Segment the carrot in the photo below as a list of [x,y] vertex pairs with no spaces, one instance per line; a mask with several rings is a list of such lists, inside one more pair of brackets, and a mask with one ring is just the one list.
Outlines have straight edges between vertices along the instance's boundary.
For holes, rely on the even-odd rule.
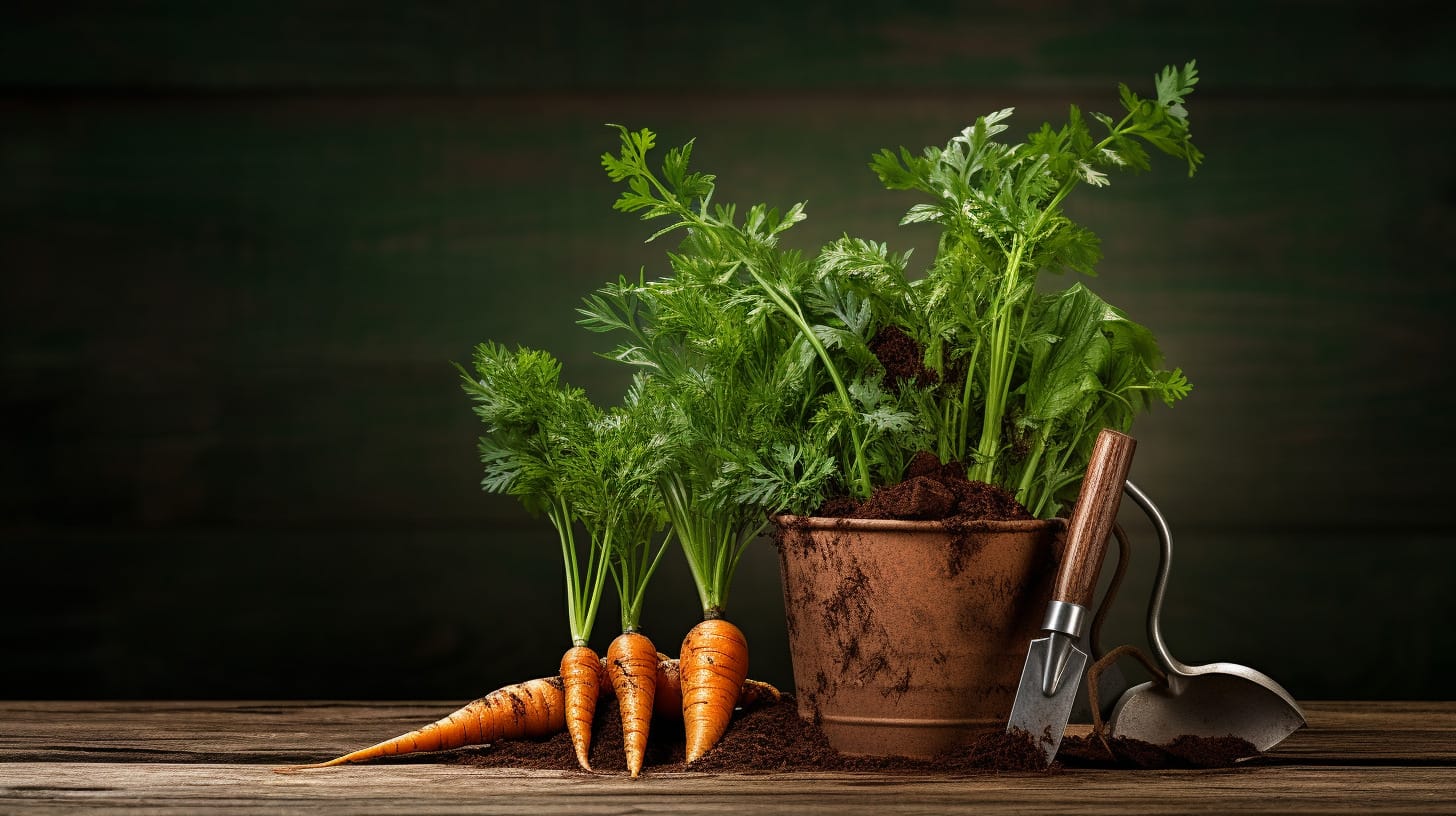
[[[669,658],[659,652],[659,658],[654,706],[654,717],[677,720],[683,717],[680,661],[676,658]],[[736,699],[736,708],[747,710],[778,703],[782,698],[782,693],[772,684],[752,679],[745,679]]]
[[681,657],[683,712],[687,744],[686,761],[690,763],[701,757],[716,744],[726,730],[746,679],[748,659],[748,647],[743,633],[733,624],[720,618],[709,618],[696,625],[683,641]]
[[678,660],[659,652],[658,657],[653,713],[655,718],[661,718],[665,720],[679,720],[682,715],[682,697],[680,681],[680,665]]
[[592,733],[592,723],[597,703],[604,684],[602,661],[590,647],[579,645],[568,650],[563,656],[560,667],[560,677],[564,686],[565,720],[579,766],[584,770],[590,771],[589,750]]
[[[277,769],[281,772],[325,767],[428,750],[442,750],[518,737],[541,738],[569,728],[564,681],[558,677],[551,677],[505,687],[471,703],[438,722],[388,741],[327,762]],[[454,729],[465,718],[509,718],[518,708],[510,700],[511,695],[529,702],[535,696],[544,706],[561,710],[561,715],[549,714],[549,721],[516,736],[492,725],[482,725],[463,743],[452,739],[442,740],[437,748],[426,747],[419,742],[428,733]],[[658,653],[653,710],[655,716],[676,719],[682,715],[679,660]],[[779,702],[782,696],[780,690],[768,683],[746,678],[737,699],[738,708],[748,709]],[[598,660],[596,667],[599,678],[606,670],[606,660]],[[552,702],[554,690],[561,690],[562,703]],[[607,684],[598,682],[599,694]],[[490,734],[501,734],[493,739]]]
[[492,743],[505,739],[538,738],[561,732],[566,726],[563,684],[559,677],[549,677],[506,686],[468,704],[444,718],[418,729],[369,747],[346,754],[326,762],[290,767],[279,771],[320,768],[418,752],[447,750],[464,746]]
[[656,649],[648,638],[638,633],[628,631],[619,636],[610,644],[607,654],[607,673],[619,703],[627,765],[630,775],[635,778],[639,776],[644,760],[654,702],[658,662]]
[[774,686],[766,682],[750,679],[746,679],[740,692],[736,706],[741,709],[751,709],[764,705],[775,704],[781,701],[782,697],[781,692]]

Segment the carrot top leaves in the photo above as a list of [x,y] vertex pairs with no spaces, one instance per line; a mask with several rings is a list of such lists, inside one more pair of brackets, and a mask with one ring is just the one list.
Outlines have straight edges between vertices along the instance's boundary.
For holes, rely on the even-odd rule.
[[686,171],[691,144],[668,153],[659,176],[647,167],[646,151],[656,140],[650,132],[621,129],[622,155],[602,158],[611,176],[629,182],[617,208],[678,219],[652,237],[681,229],[682,242],[668,257],[672,274],[656,279],[620,279],[587,298],[579,310],[586,329],[625,335],[620,345],[606,356],[639,368],[642,400],[650,406],[666,441],[666,466],[658,478],[659,492],[698,589],[704,614],[721,615],[743,549],[768,525],[768,512],[808,510],[819,505],[834,469],[826,431],[800,435],[822,408],[823,370],[811,365],[814,352],[797,328],[755,291],[754,275],[771,276],[790,288],[810,285],[813,270],[800,253],[779,250],[776,237],[803,217],[797,206],[784,215],[756,206],[740,222],[732,206],[710,210],[713,177]]
[[[733,205],[712,204],[715,176],[688,171],[693,142],[667,151],[658,171],[648,161],[656,135],[619,126],[621,151],[601,157],[610,179],[626,184],[614,208],[669,222],[647,240],[674,233],[685,236],[677,252],[669,253],[672,277],[610,285],[586,302],[583,324],[598,331],[624,330],[630,338],[611,355],[668,382],[705,382],[714,399],[699,404],[688,388],[675,393],[690,437],[706,443],[665,482],[668,511],[697,504],[702,496],[730,497],[759,510],[811,508],[827,493],[868,497],[876,485],[897,482],[914,452],[930,448],[944,461],[966,462],[969,477],[1005,487],[1040,517],[1053,516],[1074,490],[1100,427],[1127,429],[1134,414],[1158,400],[1171,404],[1190,390],[1180,370],[1166,370],[1150,333],[1080,284],[1056,294],[1037,294],[1041,272],[1094,274],[1102,253],[1097,237],[1064,215],[1061,204],[1077,186],[1107,187],[1112,171],[1151,169],[1147,146],[1184,160],[1192,176],[1204,157],[1191,141],[1186,103],[1199,79],[1193,62],[1157,73],[1153,99],[1119,86],[1123,118],[1091,113],[1107,134],[1098,139],[1076,105],[1060,128],[1045,123],[1021,142],[1002,142],[1013,108],[987,113],[938,148],[878,152],[869,165],[887,189],[917,191],[930,199],[909,208],[900,223],[933,223],[942,227],[936,254],[922,276],[909,273],[910,252],[892,253],[886,245],[844,235],[811,260],[777,246],[780,235],[806,216],[802,203],[781,212],[756,204],[740,217]],[[874,348],[885,330],[893,330],[918,349],[923,373],[910,378],[888,370]],[[779,371],[783,411],[752,414],[739,393],[772,386]],[[690,558],[731,567],[735,544],[700,546],[683,541]],[[694,568],[707,607],[717,578],[700,561]],[[758,417],[751,443],[736,445],[734,431]],[[679,535],[699,535],[674,514]],[[702,536],[738,540],[720,530]],[[776,369],[778,354],[795,364]]]
[[811,258],[780,245],[781,236],[806,217],[803,203],[782,210],[714,203],[715,176],[689,169],[694,142],[669,149],[654,168],[655,133],[618,126],[620,150],[600,158],[609,178],[624,185],[614,208],[666,223],[647,239],[676,238],[664,277],[620,278],[587,297],[579,310],[583,327],[621,338],[609,357],[638,369],[625,403],[605,412],[560,380],[561,364],[545,352],[482,343],[463,382],[486,429],[480,443],[485,489],[515,495],[531,510],[548,515],[560,537],[572,640],[586,643],[609,574],[621,599],[624,630],[637,628],[647,584],[661,560],[666,525],[682,546],[707,617],[721,616],[740,557],[775,512],[813,512],[829,495],[869,496],[876,485],[898,482],[914,453],[925,449],[967,465],[968,476],[1006,487],[1037,516],[1051,517],[1074,492],[1100,428],[1126,430],[1136,414],[1159,400],[1170,405],[1190,392],[1180,369],[1165,369],[1153,334],[1079,283],[1059,292],[1038,292],[1042,272],[1094,275],[1102,252],[1096,236],[1067,217],[1061,204],[1077,186],[1106,187],[1114,170],[1150,170],[1149,147],[1183,160],[1192,176],[1204,157],[1191,141],[1186,103],[1199,78],[1192,62],[1157,73],[1151,99],[1120,86],[1121,119],[1093,112],[1102,138],[1075,105],[1060,128],[1046,123],[1019,142],[1003,141],[1013,109],[984,114],[941,147],[879,152],[869,165],[886,188],[923,194],[900,221],[940,226],[936,254],[922,274],[910,272],[911,253],[845,234]]
[[623,632],[638,631],[648,584],[660,561],[669,538],[659,536],[668,521],[655,486],[666,461],[666,444],[663,434],[656,429],[634,389],[624,406],[611,409],[594,426],[591,472],[579,481],[584,493],[580,501],[582,520],[608,563],[619,600]]
[[462,386],[475,402],[475,411],[486,427],[478,443],[485,474],[481,484],[485,490],[516,496],[528,510],[546,515],[558,534],[565,571],[569,628],[573,645],[585,645],[590,637],[610,561],[594,541],[578,542],[575,523],[596,512],[590,481],[596,458],[596,429],[602,415],[582,390],[560,384],[561,364],[546,351],[527,349],[511,350],[489,341],[478,346],[474,356],[474,376],[461,367]]
[[933,222],[942,228],[937,254],[922,280],[902,283],[902,270],[855,259],[874,270],[876,287],[865,286],[872,277],[831,259],[825,273],[842,276],[874,302],[878,313],[928,348],[927,360],[944,384],[960,379],[962,388],[921,389],[928,406],[922,416],[934,430],[941,459],[969,462],[969,477],[1007,487],[1036,515],[1053,516],[1084,469],[1094,438],[1104,425],[1126,431],[1134,414],[1152,392],[1170,404],[1189,391],[1180,370],[1164,371],[1152,335],[1079,285],[1055,296],[1039,296],[1035,288],[1041,272],[1093,274],[1101,253],[1097,237],[1065,216],[1061,203],[1077,186],[1105,187],[1112,171],[1150,169],[1145,144],[1186,161],[1191,177],[1204,156],[1192,143],[1185,103],[1199,77],[1192,61],[1182,68],[1168,67],[1155,76],[1156,99],[1143,99],[1122,84],[1123,119],[1092,113],[1108,134],[1096,140],[1079,108],[1071,105],[1065,126],[1043,125],[1019,144],[998,141],[1014,111],[1008,108],[983,116],[940,148],[926,148],[921,155],[883,150],[869,164],[887,189],[919,191],[932,200],[912,206],[900,223]]
[[[652,425],[634,393],[624,405],[604,411],[596,407],[581,389],[560,384],[561,364],[547,352],[531,349],[513,351],[492,342],[476,347],[474,376],[461,369],[464,389],[475,400],[475,411],[487,428],[479,443],[486,490],[514,495],[531,511],[546,514],[559,534],[566,575],[568,616],[573,644],[585,645],[590,636],[608,574],[618,589],[624,629],[637,628],[647,584],[662,554],[662,543],[653,554],[651,542],[667,521],[656,489],[666,458],[664,437]],[[588,541],[577,541],[577,528],[586,531]]]

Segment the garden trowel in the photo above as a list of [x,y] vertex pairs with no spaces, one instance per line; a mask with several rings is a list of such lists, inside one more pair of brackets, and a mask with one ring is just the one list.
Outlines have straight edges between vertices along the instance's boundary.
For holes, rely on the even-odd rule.
[[1119,699],[1109,721],[1111,735],[1162,745],[1182,736],[1222,737],[1231,736],[1243,739],[1263,753],[1308,723],[1305,714],[1289,692],[1267,675],[1247,666],[1225,662],[1189,666],[1171,656],[1161,632],[1160,615],[1171,564],[1171,533],[1164,517],[1147,496],[1129,481],[1126,491],[1151,519],[1160,540],[1161,558],[1148,613],[1148,638],[1154,656],[1166,674],[1166,681],[1145,683],[1126,691]]
[[1075,645],[1086,629],[1089,608],[1136,444],[1135,439],[1107,428],[1097,437],[1080,492],[1069,521],[1066,545],[1042,628],[1048,635],[1031,642],[1007,729],[1027,732],[1044,752],[1049,765],[1060,745],[1087,661],[1087,654]]

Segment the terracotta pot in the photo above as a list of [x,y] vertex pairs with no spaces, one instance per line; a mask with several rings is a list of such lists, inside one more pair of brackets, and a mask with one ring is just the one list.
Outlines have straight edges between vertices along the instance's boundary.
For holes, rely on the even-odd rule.
[[854,755],[928,757],[963,744],[977,732],[1006,726],[1030,640],[1039,635],[1065,528],[1064,521],[984,521],[949,527],[939,522],[795,517],[776,518],[789,639],[800,716],[817,723],[838,752]]

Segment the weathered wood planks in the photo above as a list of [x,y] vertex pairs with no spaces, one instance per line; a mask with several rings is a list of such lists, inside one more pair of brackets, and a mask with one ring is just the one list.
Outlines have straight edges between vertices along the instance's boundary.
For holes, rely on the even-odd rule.
[[1268,768],[1218,772],[1010,774],[955,779],[843,774],[647,776],[640,780],[551,772],[518,772],[426,765],[347,769],[321,774],[281,776],[257,765],[112,765],[26,763],[0,766],[0,806],[13,813],[70,813],[81,809],[155,813],[270,812],[417,814],[610,814],[785,813],[835,816],[849,811],[901,814],[1034,813],[1122,816],[1137,808],[1184,814],[1377,814],[1452,813],[1456,770],[1449,768]]
[[59,814],[83,807],[145,812],[195,812],[214,809],[343,813],[720,813],[752,810],[820,814],[872,809],[888,813],[1041,812],[1112,814],[1151,810],[1185,813],[1357,813],[1456,812],[1456,703],[1310,703],[1311,724],[1250,767],[1202,772],[1067,771],[1059,774],[1002,774],[966,777],[850,773],[746,775],[650,774],[640,780],[572,773],[483,769],[436,763],[373,765],[287,775],[273,774],[270,765],[344,750],[435,716],[444,706],[425,703],[190,703],[0,702],[0,811]]
[[[403,733],[450,712],[460,702],[271,701],[0,701],[0,762],[80,762],[105,763],[185,762],[289,764],[316,761]],[[1304,704],[1311,721],[1258,762],[1310,765],[1423,765],[1456,767],[1456,702],[1315,701]]]

